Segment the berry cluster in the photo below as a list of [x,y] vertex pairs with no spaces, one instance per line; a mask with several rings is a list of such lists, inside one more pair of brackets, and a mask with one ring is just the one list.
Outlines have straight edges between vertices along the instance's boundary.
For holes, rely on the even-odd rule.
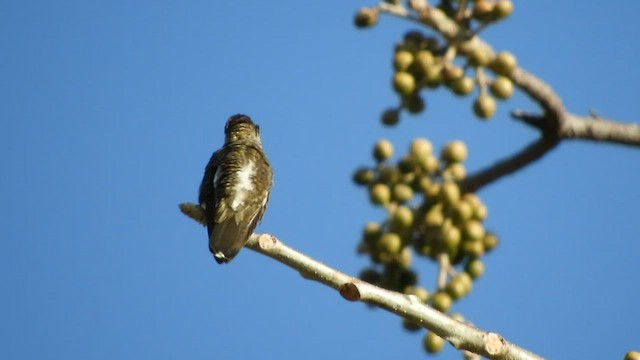
[[[472,107],[474,114],[481,119],[490,119],[496,111],[496,99],[502,100],[512,97],[514,87],[509,75],[517,66],[516,58],[509,52],[494,54],[478,40],[471,28],[474,21],[484,23],[501,20],[512,12],[512,4],[510,0],[501,0],[496,2],[478,0],[471,2],[464,2],[470,7],[461,12],[459,8],[452,8],[449,2],[444,2],[439,7],[430,9],[430,18],[437,12],[441,16],[448,16],[462,29],[466,29],[470,35],[459,39],[447,39],[440,41],[435,37],[425,35],[418,31],[409,31],[395,47],[393,59],[394,74],[392,80],[392,87],[400,98],[399,106],[385,110],[380,118],[384,125],[391,126],[398,124],[402,109],[414,115],[423,112],[427,106],[420,90],[442,87],[449,89],[455,96],[466,96],[478,89]],[[377,22],[378,8],[363,8],[356,14],[355,23],[357,27],[369,27]],[[490,70],[495,76],[488,76],[486,69]]]
[[[396,162],[392,164],[393,146],[388,140],[380,140],[375,145],[372,153],[377,164],[372,168],[363,167],[356,170],[353,179],[356,184],[367,187],[371,204],[383,207],[388,214],[383,222],[370,222],[364,228],[358,251],[371,257],[372,265],[361,272],[361,279],[388,289],[414,295],[422,301],[443,312],[448,312],[453,302],[467,295],[471,290],[473,282],[484,273],[483,255],[497,246],[497,236],[485,230],[483,222],[487,217],[487,208],[475,194],[462,192],[458,184],[467,176],[463,163],[467,157],[467,148],[462,141],[452,141],[443,147],[439,159],[433,152],[432,145],[427,139],[419,138],[412,142],[407,152]],[[411,266],[415,254],[437,263],[440,269],[436,288],[430,291],[419,285],[419,276]],[[416,330],[420,327],[405,320],[404,327],[409,330]],[[437,341],[424,339],[431,344]],[[427,335],[430,339],[435,335]]]

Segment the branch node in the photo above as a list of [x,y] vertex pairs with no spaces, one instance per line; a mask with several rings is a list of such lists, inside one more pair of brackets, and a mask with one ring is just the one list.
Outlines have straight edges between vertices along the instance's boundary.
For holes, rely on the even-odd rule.
[[503,349],[505,345],[505,341],[499,334],[493,333],[489,333],[484,336],[484,348],[489,354],[494,355],[499,354]]
[[258,245],[260,249],[267,250],[277,245],[277,240],[273,235],[267,234],[260,234],[258,240]]
[[358,301],[361,299],[361,295],[357,285],[356,284],[352,282],[348,282],[348,283],[343,284],[340,288],[339,292],[343,298],[349,301]]

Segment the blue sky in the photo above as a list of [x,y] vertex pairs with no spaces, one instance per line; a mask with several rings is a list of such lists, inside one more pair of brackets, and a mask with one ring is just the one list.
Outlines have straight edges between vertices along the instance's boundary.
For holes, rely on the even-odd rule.
[[[378,124],[379,113],[397,100],[389,85],[391,46],[413,25],[386,16],[370,31],[356,30],[351,23],[355,10],[374,1],[295,2],[117,1],[4,1],[0,9],[0,155],[5,175],[1,177],[0,256],[0,359],[231,359],[422,358],[421,335],[405,333],[395,315],[342,300],[336,292],[304,279],[279,263],[245,249],[229,266],[217,266],[207,250],[205,230],[178,212],[177,203],[195,200],[204,164],[222,142],[224,121],[233,113],[248,113],[262,128],[263,143],[276,173],[270,206],[258,231],[273,233],[292,246],[338,269],[356,275],[368,262],[354,252],[363,224],[385,215],[368,204],[365,192],[350,183],[353,168],[371,163],[370,147],[378,138],[388,138],[401,150],[417,135],[428,137],[438,148],[451,139],[464,139],[470,150],[467,167],[473,172],[518,149],[538,136],[533,130],[508,118],[509,109],[536,109],[522,95],[501,106],[491,122],[476,121],[470,112],[471,98],[457,99],[442,91],[427,94],[429,111],[418,117],[404,117],[399,127],[389,131]],[[486,225],[500,234],[501,246],[486,258],[486,275],[475,284],[472,295],[454,306],[480,328],[500,332],[509,340],[549,358],[621,358],[626,351],[639,348],[640,248],[637,208],[640,201],[640,149],[568,140],[538,163],[479,192],[491,212]],[[605,117],[638,122],[638,39],[640,2],[575,2],[516,1],[512,18],[482,34],[498,50],[512,50],[522,66],[550,82],[569,110],[583,115],[592,108]],[[426,285],[431,285],[434,268],[424,264]],[[450,348],[440,358],[460,358]]]

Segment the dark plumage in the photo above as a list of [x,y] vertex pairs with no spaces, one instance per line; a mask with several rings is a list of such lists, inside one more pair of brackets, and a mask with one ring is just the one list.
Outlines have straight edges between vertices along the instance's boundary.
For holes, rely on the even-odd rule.
[[209,248],[218,264],[229,262],[242,248],[260,221],[267,205],[272,179],[272,169],[262,149],[258,126],[254,124],[247,115],[235,115],[229,118],[225,127],[225,142],[222,148],[213,153],[206,167],[199,193],[199,202],[205,213],[209,238]]

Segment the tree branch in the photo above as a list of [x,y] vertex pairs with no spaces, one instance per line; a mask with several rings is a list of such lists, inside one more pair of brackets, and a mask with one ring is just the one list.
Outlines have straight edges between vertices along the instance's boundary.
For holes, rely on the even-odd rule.
[[[348,301],[361,301],[379,307],[422,326],[430,330],[439,336],[449,341],[455,348],[467,350],[491,359],[528,360],[538,360],[542,358],[507,341],[497,333],[483,331],[467,324],[455,320],[423,303],[414,295],[406,295],[378,287],[336,270],[322,263],[287,246],[272,235],[266,234],[253,234],[246,243],[246,247],[282,263],[299,272],[304,278],[319,282],[336,290]],[[183,203],[178,206],[184,214],[203,225],[202,209],[196,204],[190,203]]]
[[556,146],[560,141],[556,138],[548,138],[542,137],[512,156],[499,161],[492,165],[474,174],[468,176],[461,184],[462,190],[466,192],[475,192],[482,187],[497,180],[502,177],[508,175],[517,171],[539,159]]
[[508,342],[499,334],[480,330],[471,326],[453,319],[423,303],[415,295],[406,295],[381,288],[360,280],[334,269],[307,256],[287,246],[272,235],[264,234],[260,235],[254,234],[250,238],[246,245],[250,249],[270,257],[296,270],[305,278],[319,282],[335,289],[348,301],[361,301],[381,308],[421,325],[447,340],[456,348],[468,350],[491,359],[542,359],[537,356]]
[[640,124],[636,123],[620,123],[615,121],[597,117],[582,117],[572,114],[567,114],[565,121],[561,130],[560,137],[567,139],[577,139],[590,140],[622,144],[634,146],[640,146]]

